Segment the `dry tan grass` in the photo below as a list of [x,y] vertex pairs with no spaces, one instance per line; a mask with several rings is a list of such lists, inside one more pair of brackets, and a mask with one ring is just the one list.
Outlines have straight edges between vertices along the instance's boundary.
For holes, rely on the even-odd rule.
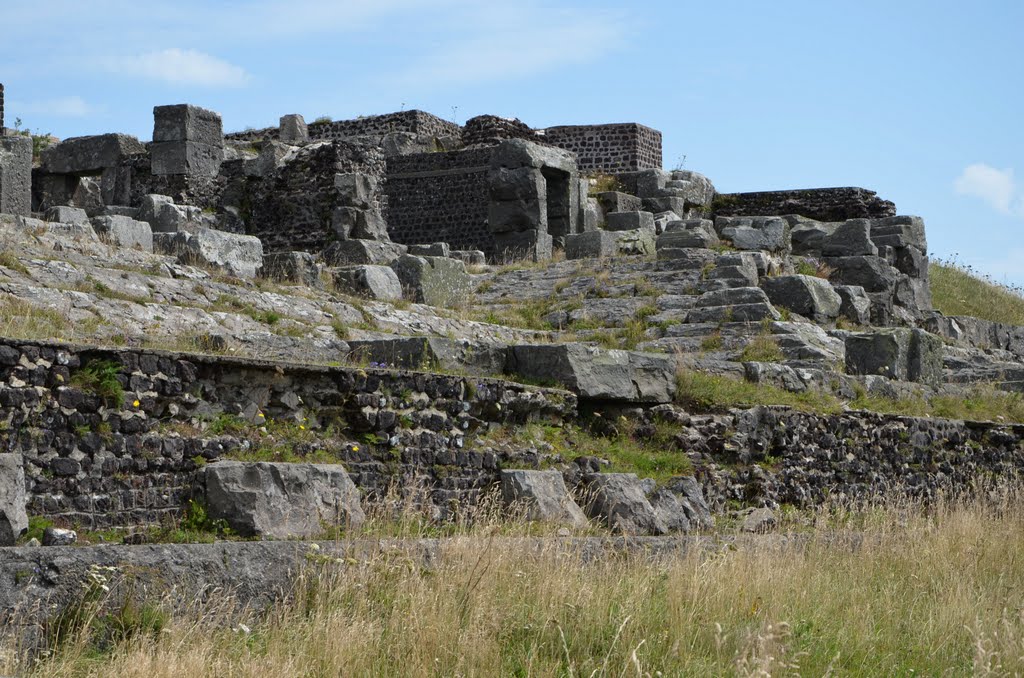
[[[441,561],[427,566],[400,555],[382,556],[365,563],[319,562],[298,582],[295,600],[243,629],[222,602],[175,620],[160,634],[142,637],[97,657],[83,643],[70,643],[34,669],[35,675],[202,676],[442,676],[911,675],[1012,675],[1024,672],[1024,524],[1019,493],[1005,493],[992,503],[946,503],[939,507],[892,506],[856,512],[833,511],[818,515],[819,531],[808,538],[770,547],[723,549],[712,555],[691,553],[656,562],[640,555],[613,554],[588,564],[553,540],[541,552],[529,552],[481,527],[447,541]],[[860,539],[835,539],[836,529]],[[0,670],[10,674],[19,668],[9,664]]]

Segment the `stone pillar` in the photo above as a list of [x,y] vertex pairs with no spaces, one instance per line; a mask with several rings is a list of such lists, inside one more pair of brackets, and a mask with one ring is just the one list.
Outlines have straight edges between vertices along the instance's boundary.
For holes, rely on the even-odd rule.
[[279,123],[279,139],[282,143],[294,145],[309,143],[310,139],[307,125],[304,120],[303,116],[299,114],[290,114],[281,117]]
[[185,175],[201,177],[215,177],[223,160],[223,134],[221,116],[215,112],[188,104],[154,107],[154,131],[151,149],[151,166],[153,175]]
[[28,216],[31,211],[31,179],[33,155],[33,145],[31,137],[19,136],[0,137],[0,213]]

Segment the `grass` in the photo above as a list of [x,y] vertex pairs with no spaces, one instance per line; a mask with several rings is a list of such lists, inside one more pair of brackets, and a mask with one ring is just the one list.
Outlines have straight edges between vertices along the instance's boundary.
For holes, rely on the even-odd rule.
[[781,362],[785,357],[775,337],[770,334],[765,332],[761,332],[755,336],[744,348],[740,357],[741,362]]
[[1024,423],[1024,394],[1001,391],[990,384],[977,384],[958,396],[944,395],[907,397],[894,399],[870,395],[860,388],[855,399],[844,401],[830,393],[814,390],[796,393],[766,384],[757,383],[685,369],[681,369],[677,374],[676,401],[688,409],[701,412],[723,412],[733,407],[747,407],[761,405],[774,405],[787,406],[799,411],[832,414],[841,413],[844,409],[865,410],[879,413],[923,417],[934,417],[1007,423]]
[[124,394],[123,387],[118,379],[122,366],[117,362],[105,360],[92,360],[70,375],[72,384],[101,398],[108,407],[119,407],[123,402]]
[[0,671],[10,675],[117,675],[122,677],[340,675],[365,676],[705,676],[833,675],[854,676],[958,675],[1020,675],[1024,670],[1024,569],[1019,566],[1024,524],[1017,494],[1006,493],[991,503],[945,501],[927,508],[915,505],[887,506],[823,515],[822,521],[857,533],[825,531],[765,548],[744,542],[734,549],[682,552],[660,559],[614,551],[594,560],[556,539],[528,549],[518,540],[500,538],[486,524],[444,542],[441,557],[426,563],[399,552],[383,551],[363,561],[337,559],[321,551],[311,551],[290,602],[272,608],[267,615],[246,617],[222,594],[194,601],[185,615],[126,615],[133,631],[103,646],[89,645],[92,631],[72,628],[55,652],[34,664],[12,650],[3,656]]
[[952,260],[934,260],[929,266],[929,279],[934,308],[948,316],[971,316],[982,319],[1012,325],[1024,325],[1024,292],[1019,288],[1004,286],[975,271],[968,265],[961,264]]

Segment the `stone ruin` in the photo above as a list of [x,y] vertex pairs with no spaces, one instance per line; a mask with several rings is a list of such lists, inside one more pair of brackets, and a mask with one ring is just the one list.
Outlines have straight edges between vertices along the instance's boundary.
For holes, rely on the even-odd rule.
[[[1022,427],[844,413],[827,417],[765,408],[691,417],[674,402],[679,366],[799,391],[817,389],[851,397],[860,389],[877,396],[936,392],[982,381],[1024,391],[1024,330],[965,318],[945,318],[931,309],[925,224],[864,188],[837,188],[722,194],[699,172],[662,169],[660,132],[634,123],[531,128],[521,121],[481,115],[461,126],[418,110],[348,120],[306,122],[300,114],[284,115],[276,127],[225,134],[218,113],[180,103],[155,107],[152,142],[117,133],[65,139],[33,158],[32,139],[9,132],[0,137],[0,215],[54,253],[81,251],[89,256],[51,267],[43,257],[26,258],[27,281],[0,282],[3,293],[54,304],[69,294],[64,278],[86,265],[67,312],[80,322],[88,305],[141,336],[166,325],[194,332],[211,355],[161,352],[138,345],[107,349],[0,338],[0,417],[20,433],[6,435],[20,462],[0,454],[0,543],[10,543],[24,528],[24,516],[4,507],[27,504],[31,513],[94,528],[138,526],[180,514],[189,497],[200,496],[241,534],[311,537],[324,520],[362,521],[359,495],[379,500],[393,481],[423,484],[424,502],[443,517],[497,487],[507,503],[524,504],[530,517],[577,526],[592,518],[624,534],[664,534],[704,528],[730,503],[814,505],[834,490],[855,494],[902,481],[929,493],[984,472],[1001,473],[1020,464]],[[560,425],[594,413],[610,423],[627,414],[648,430],[666,420],[677,426],[696,473],[658,485],[630,474],[609,474],[598,458],[549,459],[541,448],[475,447],[474,439],[497,427],[539,422]],[[165,430],[225,414],[257,425],[262,419],[305,421],[320,431],[343,420],[350,440],[314,442],[345,466],[296,468],[225,461],[252,443],[241,434],[177,436]],[[550,301],[543,332],[451,317],[431,309],[465,304],[493,311],[511,302]],[[126,402],[116,404],[68,385],[76,372],[96,362],[115,365]],[[629,350],[601,348],[597,336],[641,317],[650,322]],[[297,365],[312,353],[325,360],[360,355],[369,367]],[[288,311],[287,333],[270,333],[255,317]],[[222,355],[232,339],[249,344],[264,361]],[[745,349],[769,335],[779,355],[752,359]],[[303,293],[259,291],[256,280],[288,282]],[[769,455],[784,455],[786,466],[777,472],[758,465]],[[325,320],[352,326],[378,324],[339,336]],[[338,300],[332,290],[367,300],[359,307]],[[95,264],[93,251],[118,259],[108,268]],[[159,291],[161,304],[140,299],[139,289]],[[187,308],[181,300],[202,297],[208,308]],[[943,469],[922,480],[921,466]]]

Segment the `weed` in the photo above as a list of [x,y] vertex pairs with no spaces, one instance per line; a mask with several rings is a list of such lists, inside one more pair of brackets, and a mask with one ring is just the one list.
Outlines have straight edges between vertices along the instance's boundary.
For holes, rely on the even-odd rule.
[[122,405],[124,394],[123,387],[118,378],[122,366],[116,362],[108,360],[92,360],[74,372],[71,376],[72,384],[101,398],[108,407],[116,407]]

